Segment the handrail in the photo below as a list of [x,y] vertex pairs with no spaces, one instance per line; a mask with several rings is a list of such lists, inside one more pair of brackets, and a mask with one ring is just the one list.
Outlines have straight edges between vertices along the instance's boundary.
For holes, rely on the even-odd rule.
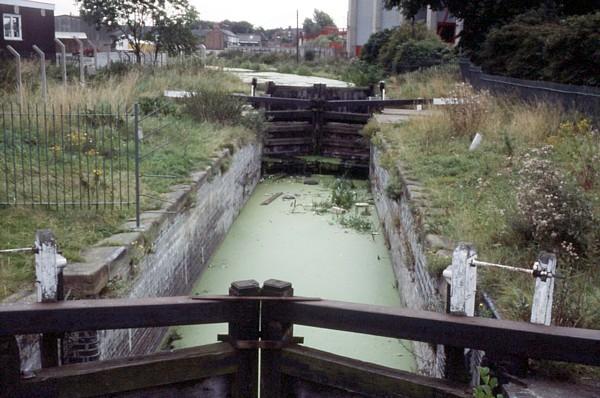
[[273,311],[273,318],[282,321],[301,325],[417,341],[483,350],[501,355],[553,360],[600,366],[600,331],[596,330],[538,325],[530,323],[482,318],[464,317],[439,313],[399,308],[324,300],[319,302],[309,303],[280,303]]
[[191,297],[168,297],[164,298],[82,300],[52,303],[14,304],[0,306],[0,336],[23,334],[73,332],[74,331],[119,329],[217,323],[227,322],[233,320],[236,303],[210,300],[197,300]]
[[[272,318],[281,322],[374,335],[484,350],[501,355],[553,360],[600,366],[600,331],[576,328],[552,327],[521,322],[456,316],[432,312],[390,307],[323,300],[294,302],[291,298],[270,304]],[[0,335],[68,332],[82,330],[98,330],[217,323],[233,321],[236,313],[244,301],[221,300],[186,297],[92,300],[69,301],[57,303],[7,305],[0,306]],[[262,301],[261,297],[255,297],[251,300]]]

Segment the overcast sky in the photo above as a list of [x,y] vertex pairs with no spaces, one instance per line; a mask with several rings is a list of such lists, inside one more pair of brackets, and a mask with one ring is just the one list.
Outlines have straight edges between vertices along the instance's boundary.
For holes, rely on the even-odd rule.
[[[233,20],[246,20],[257,26],[262,26],[266,28],[296,26],[296,10],[298,7],[300,14],[300,25],[306,17],[312,16],[313,10],[317,8],[330,14],[339,27],[346,27],[348,0],[299,0],[295,1],[283,0],[189,0],[200,13],[200,18],[204,20],[219,21],[226,19]],[[68,14],[78,14],[76,2],[71,0],[55,0],[56,10],[55,15]]]

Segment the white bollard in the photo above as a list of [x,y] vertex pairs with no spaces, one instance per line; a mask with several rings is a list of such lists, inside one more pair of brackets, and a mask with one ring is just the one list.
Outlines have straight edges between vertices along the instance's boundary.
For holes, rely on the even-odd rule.
[[483,136],[479,133],[476,133],[476,134],[469,148],[469,151],[473,151],[477,149],[481,146],[483,140]]

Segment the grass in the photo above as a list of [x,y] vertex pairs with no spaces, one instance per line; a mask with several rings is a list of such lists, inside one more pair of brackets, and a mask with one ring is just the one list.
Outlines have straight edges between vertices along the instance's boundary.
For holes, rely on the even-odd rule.
[[[389,145],[389,156],[402,161],[412,175],[422,182],[429,192],[433,211],[426,215],[426,222],[432,232],[446,236],[456,241],[466,241],[474,244],[482,260],[530,268],[541,248],[540,244],[523,238],[514,228],[517,202],[518,174],[524,154],[534,148],[549,144],[553,145],[552,161],[566,176],[570,185],[579,187],[596,220],[600,215],[600,181],[596,172],[591,184],[584,185],[581,175],[591,168],[597,167],[595,161],[584,153],[588,145],[599,145],[598,138],[584,139],[570,127],[582,122],[582,116],[571,114],[548,104],[528,104],[512,99],[490,97],[480,101],[482,116],[477,130],[465,131],[456,130],[456,118],[469,116],[456,111],[439,111],[429,118],[417,118],[402,124],[380,126],[379,139],[383,138]],[[554,313],[556,324],[588,328],[600,329],[600,319],[595,310],[600,304],[600,279],[598,272],[600,254],[598,230],[592,230],[588,239],[589,244],[576,262],[569,260],[567,253],[558,250],[560,272],[569,277],[564,281],[557,280]],[[493,295],[505,318],[529,321],[534,282],[532,278],[500,270],[481,269],[480,274],[480,286]],[[402,85],[393,88],[391,92],[408,93],[434,93],[438,95],[454,95],[456,80],[446,81],[449,76],[445,70],[433,80],[427,80],[435,70],[402,77],[395,80]],[[485,137],[479,150],[469,151],[469,146],[476,131]]]
[[[217,87],[227,92],[231,92],[244,90],[244,85],[238,78],[232,75],[218,71],[205,69],[200,66],[172,65],[167,68],[144,68],[133,66],[125,69],[124,74],[116,74],[100,73],[96,76],[89,77],[86,85],[82,86],[76,81],[70,81],[66,88],[60,80],[49,78],[48,83],[48,104],[58,109],[62,106],[64,109],[90,106],[107,105],[129,105],[141,98],[161,96],[165,90],[187,90],[193,88],[206,88]],[[41,103],[41,95],[37,70],[37,63],[31,61],[23,62],[24,104],[34,106]],[[13,75],[2,77],[5,79],[0,85],[3,94],[0,98],[0,104],[17,103],[17,94],[14,89]]]
[[[146,210],[159,208],[163,204],[160,199],[161,193],[168,192],[173,184],[190,183],[189,172],[202,169],[208,165],[216,152],[224,148],[235,150],[244,144],[256,139],[256,132],[240,125],[226,125],[192,118],[183,104],[172,102],[166,107],[167,111],[145,118],[142,125],[143,129],[141,175],[168,175],[176,178],[142,178],[142,208]],[[108,76],[103,75],[91,80],[85,88],[73,82],[66,91],[61,83],[54,80],[49,81],[49,105],[58,108],[84,108],[121,104],[130,105],[137,101],[153,104],[165,104],[164,100],[160,98],[165,90],[191,90],[195,91],[216,90],[226,92],[241,91],[244,84],[231,74],[194,67],[187,68],[171,67],[157,70],[132,68],[122,75]],[[52,229],[65,256],[71,262],[80,260],[80,250],[118,231],[123,222],[134,217],[134,208],[89,210],[76,208],[67,211],[25,207],[0,208],[0,248],[28,247],[32,246],[36,229]],[[0,260],[0,300],[23,288],[31,287],[34,275],[33,259],[32,255],[2,256]],[[27,88],[25,98],[26,104],[34,105],[39,97],[39,91],[32,82],[24,81]],[[6,103],[14,99],[14,92],[4,91],[0,101]],[[94,154],[93,162],[101,162],[105,154]],[[0,153],[0,164],[4,164],[3,153]],[[134,178],[133,170],[129,170],[131,182]],[[48,180],[42,179],[42,185],[46,184]]]
[[452,91],[459,76],[458,64],[448,64],[443,66],[433,67],[420,71],[412,72],[394,76],[389,79],[386,87],[387,95],[391,98],[432,98],[443,97]]
[[[124,220],[128,211],[109,211],[101,213],[90,211],[62,212],[47,211],[43,209],[19,208],[0,208],[0,240],[2,248],[32,247],[36,229],[51,229],[55,234],[63,255],[71,261],[76,261],[80,259],[79,251],[83,247],[89,246],[106,237],[118,231],[120,225]],[[6,297],[22,288],[31,288],[31,283],[34,277],[34,263],[32,254],[22,254],[18,255],[0,255],[0,299]]]

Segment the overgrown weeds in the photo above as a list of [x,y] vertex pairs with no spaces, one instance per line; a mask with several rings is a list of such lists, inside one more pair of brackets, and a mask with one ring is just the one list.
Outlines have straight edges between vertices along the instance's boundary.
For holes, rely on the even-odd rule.
[[[426,222],[431,233],[441,234],[453,240],[473,242],[481,258],[494,262],[531,267],[541,250],[554,251],[558,257],[558,272],[566,274],[567,280],[557,280],[554,314],[554,324],[600,329],[600,320],[594,310],[600,295],[597,260],[600,256],[600,234],[594,226],[600,214],[600,182],[598,175],[599,138],[597,131],[589,120],[548,103],[525,103],[514,99],[489,96],[473,110],[469,109],[458,114],[459,125],[455,126],[449,116],[457,109],[434,112],[432,117],[414,119],[399,125],[381,125],[376,137],[381,137],[386,141],[387,155],[409,166],[411,174],[427,188],[430,205],[435,211],[428,213]],[[515,276],[504,271],[487,269],[480,272],[481,287],[490,293],[506,317],[529,321],[534,282],[530,277]],[[483,133],[483,143],[477,150],[468,151],[473,132]],[[389,89],[402,92],[403,86]],[[443,96],[452,96],[449,89]]]

